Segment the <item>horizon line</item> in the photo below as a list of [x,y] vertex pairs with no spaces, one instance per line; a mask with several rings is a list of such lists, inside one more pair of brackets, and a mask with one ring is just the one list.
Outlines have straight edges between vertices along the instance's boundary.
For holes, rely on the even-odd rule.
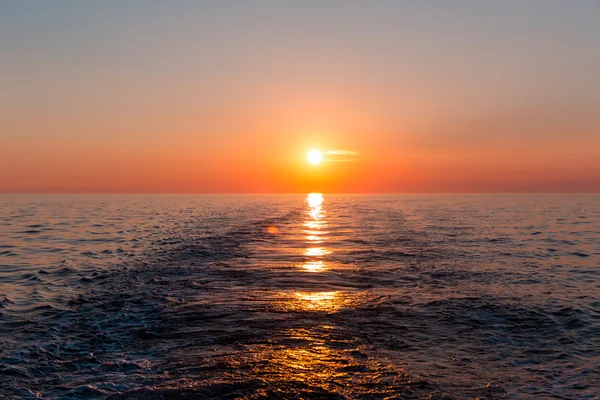
[[313,191],[291,192],[116,192],[109,191],[107,192],[42,192],[32,191],[30,192],[0,192],[0,195],[301,195],[311,193],[320,193],[326,195],[429,195],[524,195],[561,194],[569,195],[578,194],[600,194],[600,191],[534,191],[530,192],[524,191],[504,191],[500,192],[486,191],[445,192],[363,192],[327,192]]

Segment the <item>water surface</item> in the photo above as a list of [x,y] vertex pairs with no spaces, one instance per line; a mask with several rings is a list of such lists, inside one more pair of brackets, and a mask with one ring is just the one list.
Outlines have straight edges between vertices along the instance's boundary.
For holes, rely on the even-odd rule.
[[312,194],[291,196],[0,196],[0,397],[15,398],[123,397],[138,398],[457,398],[598,398],[600,392],[600,195],[475,196],[353,196]]

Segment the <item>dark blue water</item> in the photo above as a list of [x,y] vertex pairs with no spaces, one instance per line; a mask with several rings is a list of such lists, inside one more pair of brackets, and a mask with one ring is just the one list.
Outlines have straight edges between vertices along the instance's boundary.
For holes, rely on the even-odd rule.
[[298,196],[0,196],[0,398],[344,398],[455,399],[545,398],[592,399],[600,397],[600,195],[478,196],[353,196],[313,194]]

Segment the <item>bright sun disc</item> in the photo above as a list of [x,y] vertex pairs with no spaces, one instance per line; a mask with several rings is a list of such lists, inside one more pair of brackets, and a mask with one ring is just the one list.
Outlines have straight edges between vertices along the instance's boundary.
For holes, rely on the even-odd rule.
[[307,157],[308,161],[312,164],[319,164],[322,160],[323,156],[321,152],[317,150],[313,150],[309,152],[308,151]]

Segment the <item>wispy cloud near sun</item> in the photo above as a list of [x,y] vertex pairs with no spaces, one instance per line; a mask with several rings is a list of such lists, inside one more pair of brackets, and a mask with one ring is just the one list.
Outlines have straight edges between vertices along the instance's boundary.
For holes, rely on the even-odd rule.
[[323,152],[324,157],[324,161],[333,162],[351,162],[355,161],[358,154],[358,152],[349,150],[329,150]]

